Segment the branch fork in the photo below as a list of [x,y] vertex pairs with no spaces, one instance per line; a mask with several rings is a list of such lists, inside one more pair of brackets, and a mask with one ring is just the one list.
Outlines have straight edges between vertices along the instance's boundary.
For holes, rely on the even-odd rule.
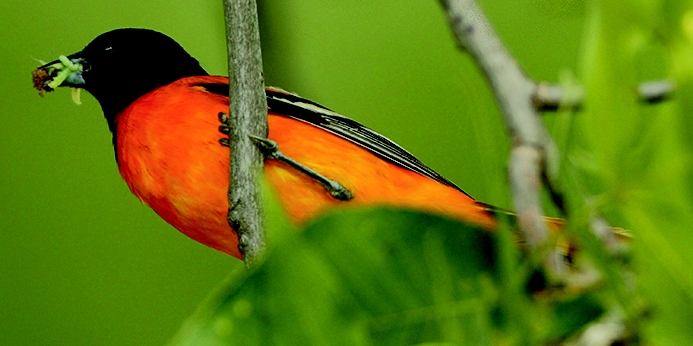
[[[446,12],[451,28],[459,47],[471,55],[488,80],[496,97],[513,143],[508,167],[513,199],[521,230],[531,249],[542,249],[550,239],[542,208],[540,192],[543,185],[547,187],[556,201],[562,203],[560,192],[552,184],[554,172],[546,167],[557,167],[558,149],[542,122],[539,110],[556,110],[560,107],[574,109],[580,106],[584,97],[584,91],[581,87],[575,92],[567,93],[562,87],[545,83],[538,83],[528,77],[504,45],[496,33],[475,0],[440,0]],[[657,102],[667,98],[674,90],[674,84],[667,81],[642,83],[638,89],[638,94],[644,102]],[[595,215],[592,224],[592,229],[596,236],[604,241],[609,252],[615,253],[618,241],[614,232],[607,231],[610,227],[601,216]],[[549,253],[545,263],[550,272],[560,275],[565,272],[565,267],[557,253]]]

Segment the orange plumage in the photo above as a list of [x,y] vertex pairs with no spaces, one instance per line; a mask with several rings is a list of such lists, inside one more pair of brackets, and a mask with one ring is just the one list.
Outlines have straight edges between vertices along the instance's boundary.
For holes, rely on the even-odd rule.
[[[117,133],[117,152],[121,174],[134,194],[151,207],[166,221],[188,236],[208,246],[240,258],[236,235],[226,222],[229,149],[220,145],[217,114],[228,110],[228,98],[205,90],[199,84],[228,84],[226,77],[198,76],[184,78],[156,89],[139,98],[116,117]],[[301,224],[325,210],[341,206],[389,205],[435,212],[492,229],[496,221],[475,200],[456,189],[384,160],[362,147],[310,124],[269,111],[269,138],[277,142],[282,152],[327,177],[339,181],[354,194],[354,198],[347,202],[336,200],[319,184],[304,174],[278,160],[265,161],[265,175],[291,219]]]

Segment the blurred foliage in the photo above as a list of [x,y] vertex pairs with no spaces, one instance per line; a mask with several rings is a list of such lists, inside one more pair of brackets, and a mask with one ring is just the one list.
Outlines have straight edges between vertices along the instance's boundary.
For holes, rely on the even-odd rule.
[[[530,306],[527,288],[528,271],[515,271],[517,253],[512,243],[502,245],[502,237],[447,219],[417,212],[385,209],[331,213],[310,224],[301,232],[286,233],[272,248],[266,261],[256,270],[239,272],[189,320],[174,341],[173,345],[407,345],[426,343],[443,343],[485,345],[505,344],[516,338],[528,344],[552,342],[563,340],[603,313],[599,300],[590,294],[574,293],[539,297]],[[499,263],[498,251],[511,251],[510,263]]]
[[[693,223],[693,196],[691,188],[691,146],[687,143],[692,129],[690,119],[691,74],[687,72],[693,65],[691,38],[686,29],[693,10],[693,4],[688,1],[592,1],[586,14],[587,22],[582,52],[581,82],[586,86],[588,94],[583,111],[575,114],[563,114],[574,122],[572,138],[564,149],[567,164],[563,175],[573,199],[573,217],[570,221],[576,230],[585,232],[586,218],[598,212],[608,216],[613,223],[633,231],[634,268],[637,274],[638,292],[645,294],[653,316],[644,329],[644,341],[660,344],[690,344],[693,340],[693,330],[688,327],[693,320],[693,288],[690,269],[693,239],[685,235]],[[634,90],[639,82],[654,79],[671,79],[676,81],[678,90],[668,102],[651,106],[640,103]],[[633,297],[621,292],[619,305],[626,311],[632,311]],[[610,263],[600,263],[602,269]]]
[[[0,227],[4,232],[0,251],[0,345],[136,345],[165,343],[209,290],[235,267],[236,271],[187,321],[175,341],[240,342],[242,337],[276,343],[342,339],[358,343],[409,343],[528,344],[559,342],[608,310],[622,316],[645,344],[678,345],[693,344],[693,238],[688,234],[693,221],[693,136],[693,4],[687,0],[604,0],[522,1],[478,0],[501,37],[529,75],[536,79],[585,85],[588,96],[581,111],[545,114],[545,121],[563,151],[559,179],[569,203],[567,233],[581,250],[575,258],[576,268],[597,268],[603,275],[598,285],[574,292],[537,273],[536,258],[518,252],[510,230],[487,234],[452,221],[412,212],[377,210],[330,215],[311,224],[297,235],[273,213],[272,251],[265,265],[248,274],[239,262],[186,239],[138,202],[118,176],[108,133],[97,103],[85,94],[83,107],[74,106],[64,91],[39,99],[30,87],[28,74],[38,62],[80,49],[96,35],[118,27],[148,27],[173,36],[213,74],[226,74],[222,6],[217,1],[94,1],[58,0],[40,2],[0,1],[3,39],[0,57],[3,66],[0,140]],[[471,59],[456,49],[437,1],[261,0],[266,83],[294,91],[357,120],[393,139],[479,200],[510,209],[505,170],[509,142],[491,92]],[[615,259],[608,256],[587,230],[589,218],[597,212],[633,233],[631,256]],[[639,104],[633,87],[642,80],[675,79],[678,89],[669,101],[655,105]]]

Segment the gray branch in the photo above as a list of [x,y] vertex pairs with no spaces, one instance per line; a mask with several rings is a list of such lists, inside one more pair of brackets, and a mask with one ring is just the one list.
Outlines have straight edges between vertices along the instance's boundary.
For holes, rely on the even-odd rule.
[[260,150],[250,139],[250,135],[266,137],[268,132],[266,96],[265,92],[256,0],[224,0],[224,5],[229,62],[230,90],[230,110],[229,125],[231,129],[229,136],[231,153],[228,198],[229,203],[228,222],[238,235],[239,241],[239,249],[243,255],[246,266],[251,267],[262,258],[265,248],[265,238],[258,182],[262,175],[264,158]]
[[543,217],[540,195],[542,167],[547,154],[556,151],[555,145],[549,136],[532,101],[536,90],[536,85],[524,72],[505,47],[474,0],[441,0],[451,26],[460,48],[467,51],[475,60],[490,83],[500,107],[513,142],[513,147],[509,164],[509,172],[515,207],[517,211],[519,224],[529,245],[534,249],[543,244],[548,238],[549,232]]
[[[559,109],[580,109],[585,95],[584,89],[578,86],[569,92],[566,92],[563,86],[555,84],[545,83],[539,83],[533,98],[536,109],[543,111],[555,111]],[[642,102],[650,104],[661,102],[668,99],[675,92],[675,86],[674,82],[666,80],[660,81],[649,81],[641,83],[634,92],[637,94],[638,99]]]
[[[499,105],[513,143],[509,164],[509,177],[520,228],[530,247],[534,249],[545,246],[549,235],[541,204],[540,192],[542,185],[542,176],[548,177],[546,181],[549,189],[556,195],[555,187],[551,186],[552,176],[544,175],[546,167],[555,167],[555,161],[559,156],[557,148],[540,119],[539,110],[549,106],[579,106],[584,98],[584,92],[581,88],[575,92],[566,92],[559,86],[544,84],[539,85],[527,76],[500,40],[475,0],[440,0],[446,12],[452,30],[460,48],[468,52],[474,59],[490,83]],[[594,214],[591,223],[593,233],[604,242],[608,251],[613,255],[624,253],[623,246],[611,228],[601,216]],[[645,82],[636,90],[644,102],[656,102],[669,96],[674,90],[673,82]],[[546,258],[547,268],[554,273],[563,274],[565,269],[558,253],[554,251]]]

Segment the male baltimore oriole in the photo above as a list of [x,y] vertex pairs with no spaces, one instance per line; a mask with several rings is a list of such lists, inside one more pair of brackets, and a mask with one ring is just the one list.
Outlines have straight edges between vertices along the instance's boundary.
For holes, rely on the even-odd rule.
[[[236,235],[226,221],[229,166],[229,148],[221,145],[219,113],[229,110],[227,77],[211,76],[174,39],[153,30],[128,28],[114,30],[100,35],[79,52],[44,65],[34,71],[34,84],[41,93],[62,86],[84,89],[95,97],[100,104],[112,135],[119,171],[133,193],[166,221],[191,239],[241,259]],[[337,199],[318,182],[293,166],[278,160],[266,159],[264,173],[291,219],[297,223],[303,223],[323,211],[341,206],[385,205],[417,209],[445,215],[491,230],[496,222],[487,205],[476,201],[461,189],[425,165],[398,145],[358,123],[317,104],[276,88],[267,88],[269,139],[275,142],[285,155],[325,177],[340,183],[354,196],[348,200]]]

